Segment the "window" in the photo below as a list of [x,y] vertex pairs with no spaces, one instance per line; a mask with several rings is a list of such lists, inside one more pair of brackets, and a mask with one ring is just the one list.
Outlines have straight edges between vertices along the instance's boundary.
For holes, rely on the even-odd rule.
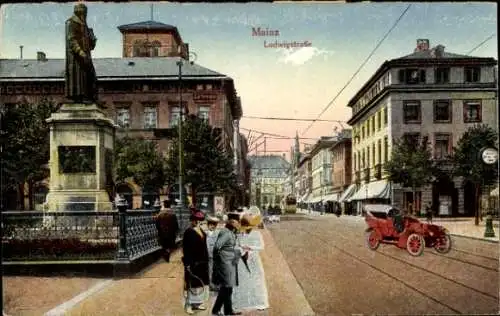
[[157,126],[157,107],[155,106],[148,106],[144,107],[144,127],[145,129],[156,128]]
[[381,129],[381,113],[380,110],[377,114],[377,123],[378,131],[382,130]]
[[363,140],[365,137],[365,129],[364,124],[361,129],[362,130],[361,133],[361,139]]
[[464,101],[463,106],[463,111],[464,123],[477,123],[482,121],[482,117],[481,102],[480,100],[475,101],[471,100],[472,101]]
[[212,88],[212,84],[206,84],[205,87],[206,90],[212,90],[213,86]]
[[435,158],[438,159],[445,159],[449,157],[452,149],[451,135],[449,134],[435,134],[434,153]]
[[449,100],[437,100],[435,101],[434,102],[434,122],[437,123],[444,123],[444,122],[448,123],[452,121],[452,114],[451,101]]
[[383,116],[384,126],[386,126],[388,122],[388,119],[387,108],[384,108],[383,111]]
[[384,162],[387,162],[388,160],[388,136],[385,136],[384,139]]
[[376,129],[376,128],[375,124],[376,126],[375,114],[372,118],[372,134],[374,134]]
[[421,106],[420,101],[412,100],[410,101],[403,101],[403,108],[404,122],[405,124],[410,123],[421,123]]
[[436,68],[435,73],[435,83],[438,84],[449,83],[449,78],[450,68]]
[[126,108],[117,108],[116,113],[116,124],[122,128],[130,128],[130,110],[127,106]]
[[157,57],[160,55],[160,51],[161,43],[159,41],[155,41],[152,43],[151,52],[151,56],[153,57]]
[[480,81],[480,67],[465,67],[464,70],[464,78],[466,83],[475,83]]
[[180,113],[179,109],[181,109],[177,106],[175,106],[170,108],[169,126],[173,126],[177,125],[178,121],[179,121]]
[[370,119],[369,119],[367,120],[366,121],[366,132],[368,138],[370,135]]
[[372,145],[372,158],[373,162],[372,165],[374,166],[376,163],[376,148],[375,141]]
[[382,154],[381,141],[380,138],[377,142],[377,160],[379,164],[382,163]]
[[196,90],[203,90],[203,85],[202,84],[198,84],[196,87]]
[[426,81],[426,73],[425,69],[400,69],[399,72],[399,83],[414,84],[425,83]]
[[370,165],[370,147],[367,147],[366,149],[367,157],[366,155],[367,161],[367,166],[369,169]]
[[198,112],[198,117],[202,119],[207,121],[208,123],[209,119],[210,107],[208,106],[200,106]]
[[420,133],[405,133],[403,136],[404,140],[415,146],[418,146],[420,138]]

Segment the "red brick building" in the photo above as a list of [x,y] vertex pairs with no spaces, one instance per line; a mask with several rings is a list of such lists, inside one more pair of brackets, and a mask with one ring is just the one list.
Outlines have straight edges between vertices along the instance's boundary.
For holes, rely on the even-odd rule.
[[[166,152],[169,143],[167,139],[158,139],[155,135],[155,131],[175,126],[180,114],[180,105],[191,113],[204,118],[213,126],[221,129],[226,150],[234,150],[234,121],[238,121],[242,115],[242,107],[236,92],[233,79],[225,75],[190,62],[189,46],[182,39],[176,27],[153,21],[118,26],[123,36],[123,56],[119,58],[94,58],[93,62],[98,78],[99,100],[104,104],[109,115],[114,118],[119,126],[117,136],[142,136],[146,138],[158,140],[160,149]],[[41,51],[35,59],[0,59],[0,104],[7,106],[25,101],[34,103],[47,98],[59,103],[64,103],[64,82],[65,60],[48,58]],[[121,188],[134,193],[134,208],[141,206],[141,190],[131,182]],[[181,59],[182,64],[180,77],[178,63]],[[182,89],[182,104],[180,104],[180,89]]]

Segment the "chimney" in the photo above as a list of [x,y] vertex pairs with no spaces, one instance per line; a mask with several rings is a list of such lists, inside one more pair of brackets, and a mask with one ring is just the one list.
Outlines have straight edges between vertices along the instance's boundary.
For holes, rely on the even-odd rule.
[[18,46],[20,47],[20,58],[22,61],[23,57],[23,45]]
[[417,46],[415,50],[415,52],[428,51],[430,46],[429,40],[427,39],[417,39]]
[[435,52],[435,58],[436,56],[438,58],[443,57],[444,53],[445,46],[441,45],[438,45],[434,48]]
[[43,52],[39,51],[38,53],[37,51],[37,61],[47,61],[46,54]]

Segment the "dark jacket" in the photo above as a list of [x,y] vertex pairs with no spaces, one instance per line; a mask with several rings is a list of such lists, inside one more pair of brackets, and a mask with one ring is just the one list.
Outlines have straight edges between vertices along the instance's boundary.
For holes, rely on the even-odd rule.
[[[185,269],[185,285],[189,288],[195,288],[209,285],[210,280],[209,275],[209,262],[206,238],[206,233],[202,231],[202,237],[191,227],[184,232],[183,239],[183,261]],[[191,273],[185,268],[189,266]]]
[[175,242],[177,235],[179,229],[178,222],[176,215],[170,210],[163,210],[157,215],[156,220],[156,224],[158,231],[159,235],[159,239],[161,246],[165,249],[170,249],[175,247]]

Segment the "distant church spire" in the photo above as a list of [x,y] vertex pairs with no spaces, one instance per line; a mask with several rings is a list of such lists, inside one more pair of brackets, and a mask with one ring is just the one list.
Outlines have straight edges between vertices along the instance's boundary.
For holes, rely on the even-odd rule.
[[295,166],[298,166],[300,158],[300,146],[298,132],[296,131],[295,143],[294,154],[294,160]]

